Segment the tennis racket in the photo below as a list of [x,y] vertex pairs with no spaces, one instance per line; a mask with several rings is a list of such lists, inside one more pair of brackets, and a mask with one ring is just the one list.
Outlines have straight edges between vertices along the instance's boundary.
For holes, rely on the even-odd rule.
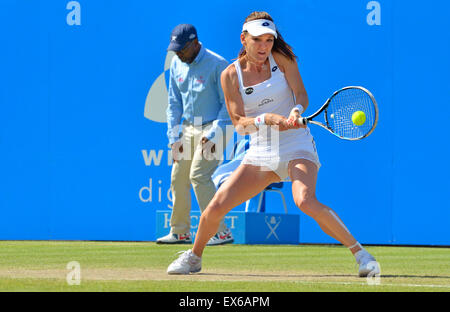
[[[327,130],[341,139],[348,140],[360,140],[369,136],[374,130],[378,121],[378,107],[374,97],[367,89],[359,86],[348,86],[336,91],[317,112],[307,117],[299,118],[299,122],[304,125],[311,124],[317,125]],[[319,121],[321,116],[323,120]]]

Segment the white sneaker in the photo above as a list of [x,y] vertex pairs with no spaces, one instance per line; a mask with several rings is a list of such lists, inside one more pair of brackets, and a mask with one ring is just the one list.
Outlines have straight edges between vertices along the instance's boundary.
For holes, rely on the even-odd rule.
[[169,233],[169,234],[163,237],[157,239],[156,243],[159,244],[190,244],[193,242],[192,241],[190,237],[190,233],[180,234]]
[[225,231],[216,233],[216,235],[215,235],[208,241],[207,246],[221,245],[224,244],[233,243],[234,241],[234,239],[230,230],[230,229],[227,228]]
[[201,271],[201,257],[196,256],[190,248],[190,250],[179,252],[180,256],[174,261],[170,264],[167,270],[167,274],[183,274],[196,273]]
[[359,250],[355,255],[356,261],[359,265],[359,277],[366,277],[370,274],[374,275],[379,274],[380,274],[380,267],[378,263],[374,257],[364,249]]

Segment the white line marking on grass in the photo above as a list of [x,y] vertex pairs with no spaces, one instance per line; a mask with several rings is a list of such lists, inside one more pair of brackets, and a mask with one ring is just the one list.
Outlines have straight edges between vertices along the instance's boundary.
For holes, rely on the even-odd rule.
[[343,285],[358,285],[362,286],[379,287],[385,286],[402,287],[419,287],[440,288],[450,288],[450,285],[444,285],[422,284],[392,284],[382,283],[379,285],[368,285],[367,283],[355,282],[325,282],[303,281],[294,281],[295,283],[312,284],[322,284]]
[[450,285],[436,285],[428,284],[430,285],[413,284],[383,284],[381,285],[394,286],[412,287],[422,287],[439,288],[450,288]]

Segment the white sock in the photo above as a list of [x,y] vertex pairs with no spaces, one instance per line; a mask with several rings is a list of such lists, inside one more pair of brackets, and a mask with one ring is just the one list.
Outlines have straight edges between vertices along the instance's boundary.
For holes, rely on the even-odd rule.
[[362,249],[363,249],[362,245],[358,242],[357,241],[354,245],[347,247],[350,249],[351,249],[358,246]]
[[197,261],[201,259],[201,257],[197,256],[192,250],[191,248],[191,255],[195,261]]

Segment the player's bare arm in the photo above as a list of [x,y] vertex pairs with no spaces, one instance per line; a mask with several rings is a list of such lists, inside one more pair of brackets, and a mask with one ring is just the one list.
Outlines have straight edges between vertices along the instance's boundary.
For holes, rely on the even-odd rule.
[[280,53],[274,51],[272,54],[274,58],[280,69],[284,74],[288,84],[292,90],[295,96],[296,100],[296,104],[301,104],[304,108],[305,111],[309,104],[308,96],[301,76],[299,71],[298,64],[296,60],[292,60],[288,58]]
[[302,78],[299,71],[298,64],[296,60],[292,60],[282,54],[277,52],[273,52],[272,54],[280,69],[284,73],[287,82],[294,94],[297,105],[301,105],[303,108],[302,112],[297,111],[299,110],[292,110],[290,115],[288,119],[288,124],[295,126],[296,128],[305,127],[295,122],[301,117],[301,113],[304,111],[306,110],[309,104],[308,96],[305,88],[303,82]]

